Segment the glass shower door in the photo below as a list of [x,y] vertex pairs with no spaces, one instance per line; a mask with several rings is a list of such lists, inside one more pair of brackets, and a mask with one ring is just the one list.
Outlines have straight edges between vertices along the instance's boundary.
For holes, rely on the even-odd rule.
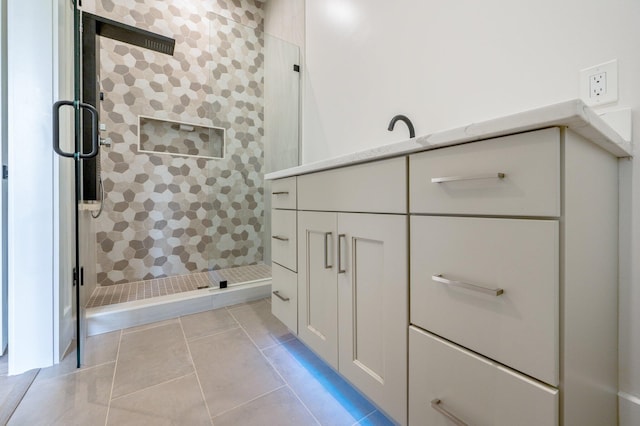
[[[64,87],[71,86],[66,94],[73,93],[73,99],[65,99],[55,102],[53,106],[53,150],[66,161],[61,162],[60,169],[64,170],[70,166],[64,162],[73,162],[73,179],[61,179],[61,192],[74,191],[73,206],[61,206],[61,217],[66,212],[73,216],[73,224],[69,230],[61,222],[61,231],[67,235],[60,235],[61,246],[69,246],[63,242],[66,238],[73,248],[73,265],[70,283],[60,282],[61,291],[73,289],[73,315],[75,319],[76,359],[77,368],[82,364],[83,334],[82,330],[84,311],[81,306],[81,297],[80,290],[84,279],[80,261],[80,245],[79,206],[81,199],[81,182],[82,162],[97,156],[99,148],[98,124],[99,120],[97,108],[81,101],[81,82],[82,74],[80,22],[81,13],[76,2],[72,2],[71,11],[61,8],[69,19],[63,19],[72,29],[61,29],[62,36],[71,32],[68,42],[71,46],[61,45],[59,62],[62,70],[66,61],[72,63],[72,81],[64,81],[64,72],[60,80],[61,96],[65,95]],[[83,151],[83,133],[88,140],[86,144],[91,147],[88,151]],[[61,269],[66,268],[65,259],[60,257]],[[88,127],[88,132],[83,131],[84,126]],[[62,194],[61,201],[66,198]],[[64,188],[68,185],[74,188]]]

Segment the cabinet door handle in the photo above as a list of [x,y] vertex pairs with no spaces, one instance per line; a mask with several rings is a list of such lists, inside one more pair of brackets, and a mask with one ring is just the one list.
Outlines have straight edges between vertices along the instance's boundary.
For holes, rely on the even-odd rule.
[[279,291],[273,291],[272,293],[281,300],[286,302],[290,300],[290,298],[289,297],[285,297],[281,295],[280,295]]
[[289,238],[276,235],[275,235],[271,237],[273,238],[273,239],[281,241],[289,241]]
[[468,426],[468,424],[463,421],[453,414],[441,406],[442,402],[440,399],[436,398],[431,401],[431,407],[453,422],[457,426]]
[[290,193],[287,191],[280,191],[276,192],[272,192],[272,195],[287,195]]
[[460,281],[451,280],[444,278],[442,274],[438,274],[431,277],[433,281],[438,282],[452,286],[459,287],[495,296],[499,296],[503,294],[505,290],[498,288],[494,289]]
[[455,181],[470,180],[489,179],[493,178],[500,179],[504,179],[507,174],[499,172],[497,173],[480,174],[476,175],[456,176],[436,177],[431,179],[431,183],[439,183]]
[[332,232],[325,232],[324,237],[324,265],[325,269],[330,269],[334,266],[327,263],[329,262],[329,258],[328,249],[329,248],[328,239],[329,236],[332,236]]
[[338,237],[338,273],[345,273],[347,268],[343,268],[342,263],[342,241],[346,241],[346,234],[339,234]]

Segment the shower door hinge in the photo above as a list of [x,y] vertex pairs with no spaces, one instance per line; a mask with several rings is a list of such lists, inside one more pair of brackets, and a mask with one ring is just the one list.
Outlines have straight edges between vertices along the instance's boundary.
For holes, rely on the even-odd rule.
[[2,168],[2,179],[8,179],[8,167],[7,165],[3,165]]
[[300,72],[300,65],[296,64],[294,64],[293,67],[293,71],[298,72]]
[[74,267],[73,270],[73,286],[74,286],[79,282],[82,287],[84,284],[84,269],[85,268],[81,267],[78,275],[78,269]]

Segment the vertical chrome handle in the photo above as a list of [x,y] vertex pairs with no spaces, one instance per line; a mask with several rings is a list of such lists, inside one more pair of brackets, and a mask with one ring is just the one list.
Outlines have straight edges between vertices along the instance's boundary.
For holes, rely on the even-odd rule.
[[453,414],[441,406],[442,402],[440,399],[436,398],[431,401],[431,407],[453,422],[457,426],[468,426],[468,424],[463,421]]
[[497,173],[493,173],[473,175],[459,176],[436,177],[431,179],[431,183],[439,183],[455,181],[468,180],[488,179],[495,178],[500,179],[504,179],[506,175],[503,173],[499,172]]
[[330,269],[334,266],[333,265],[329,265],[328,260],[329,262],[329,257],[328,250],[329,246],[328,241],[328,237],[332,235],[332,232],[325,232],[324,237],[324,265],[325,269]]
[[288,297],[284,297],[281,295],[280,295],[279,291],[275,290],[277,291],[273,291],[272,293],[281,300],[287,302],[285,301],[289,301],[291,299]]
[[500,288],[495,288],[497,289],[483,287],[478,285],[464,282],[451,280],[444,278],[442,274],[438,274],[431,277],[433,281],[438,282],[452,286],[459,287],[495,296],[499,296],[503,294],[504,290]]
[[346,241],[346,234],[339,234],[338,237],[338,273],[345,273],[347,269],[342,267],[342,245],[341,243],[343,240]]

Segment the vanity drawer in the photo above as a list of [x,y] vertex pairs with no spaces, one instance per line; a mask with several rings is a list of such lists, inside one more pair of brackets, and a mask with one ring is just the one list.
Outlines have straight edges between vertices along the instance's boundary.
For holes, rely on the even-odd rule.
[[272,263],[272,295],[271,299],[272,313],[297,336],[297,274],[275,263]]
[[304,175],[298,177],[298,209],[303,210],[332,211],[379,213],[397,213],[406,214],[407,208],[407,196],[406,157],[396,158]]
[[524,220],[516,219],[412,216],[411,221],[411,290],[410,311],[411,323],[552,385],[558,385],[559,329],[559,223],[554,220]]
[[444,410],[466,424],[476,426],[552,426],[558,424],[558,390],[539,383],[507,368],[414,327],[410,327],[409,336],[409,424],[413,426],[449,426],[454,424],[440,410]]
[[274,210],[272,212],[272,260],[277,263],[293,271],[297,271],[297,244],[296,231],[297,227],[296,216],[296,211],[290,210]]
[[297,193],[296,188],[296,176],[292,177],[274,180],[271,183],[272,193],[272,208],[279,209],[290,209],[295,210],[296,208]]
[[410,213],[472,214],[526,216],[560,216],[560,128],[551,128],[542,130],[434,150],[410,156]]

